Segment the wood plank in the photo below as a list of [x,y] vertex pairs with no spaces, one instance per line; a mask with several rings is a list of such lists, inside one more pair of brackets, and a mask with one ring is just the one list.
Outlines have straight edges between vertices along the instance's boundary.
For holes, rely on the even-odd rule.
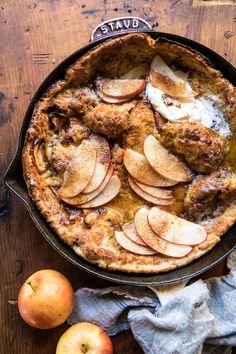
[[193,6],[219,6],[232,5],[236,5],[236,1],[234,0],[207,0],[209,1],[203,0],[193,0]]
[[[57,341],[66,328],[66,324],[50,331],[40,331],[30,328],[21,320],[17,310],[17,294],[22,283],[32,272],[45,268],[53,268],[65,274],[72,282],[75,289],[81,286],[95,287],[108,286],[107,282],[99,280],[76,268],[56,253],[43,238],[33,224],[26,211],[18,201],[7,193],[2,185],[3,174],[15,152],[19,131],[24,113],[35,90],[50,71],[64,58],[88,42],[92,30],[101,21],[120,16],[139,16],[150,22],[155,30],[175,33],[203,43],[219,53],[235,65],[236,43],[235,39],[236,27],[236,11],[235,2],[226,5],[218,1],[184,1],[168,0],[164,1],[118,0],[49,0],[2,0],[0,6],[0,119],[0,220],[1,248],[2,290],[0,296],[0,322],[2,330],[0,336],[0,354],[43,354],[54,353]],[[125,333],[113,339],[116,354],[130,353],[143,353],[130,334]],[[225,271],[225,263],[223,262],[208,273],[208,275],[218,275]],[[234,34],[230,38],[225,38],[225,31],[230,31]]]

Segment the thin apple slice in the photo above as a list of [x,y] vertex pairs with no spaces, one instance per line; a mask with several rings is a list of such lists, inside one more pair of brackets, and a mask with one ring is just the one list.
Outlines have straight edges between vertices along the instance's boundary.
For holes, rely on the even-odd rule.
[[70,198],[62,198],[63,201],[70,205],[77,206],[79,207],[80,204],[83,204],[88,202],[98,196],[104,189],[108,183],[113,173],[113,169],[114,169],[112,165],[111,164],[104,179],[97,189],[90,193],[82,193],[77,196]]
[[191,86],[187,83],[181,80],[180,82],[175,82],[168,77],[156,72],[152,70],[151,70],[149,75],[150,81],[153,87],[157,88],[162,91],[165,95],[169,96],[174,99],[179,100],[190,101],[190,102],[194,100],[194,96],[192,92],[192,91],[187,88]]
[[189,246],[197,245],[205,241],[207,237],[207,233],[203,226],[186,220],[177,216],[162,210],[154,206],[150,211],[148,215],[148,221],[150,225],[154,232],[158,234],[162,238],[167,241],[177,244],[186,245],[191,245]]
[[172,200],[168,199],[164,199],[155,197],[145,192],[140,188],[138,186],[131,177],[128,177],[128,181],[130,186],[132,190],[142,198],[150,203],[154,204],[155,205],[170,205],[172,204]]
[[192,180],[193,176],[190,170],[185,163],[179,160],[176,156],[172,154],[165,148],[161,144],[154,136],[150,135],[144,140],[144,153],[147,160],[154,170],[165,178],[166,178],[180,182],[188,182]]
[[170,68],[163,60],[159,55],[156,55],[151,64],[150,79],[153,86],[159,89],[164,93],[169,96],[178,99],[194,99],[194,93],[190,85],[187,80],[182,78],[172,70]]
[[113,175],[110,179],[108,183],[101,193],[98,195],[93,199],[81,205],[78,206],[81,208],[95,208],[103,205],[109,202],[117,196],[121,188],[121,182],[119,178],[115,175]]
[[148,247],[140,245],[135,242],[134,242],[127,237],[124,232],[120,231],[116,231],[115,234],[116,241],[118,242],[120,246],[129,251],[136,254],[141,255],[154,255],[156,252]]
[[178,183],[178,182],[167,179],[156,173],[149,164],[146,159],[144,155],[138,153],[130,149],[126,149],[123,156],[123,161],[126,168],[130,175],[137,180],[142,183],[153,186],[158,187],[165,187],[172,186]]
[[166,124],[167,120],[161,116],[158,112],[155,112],[154,117],[156,129],[157,129],[158,133],[160,133],[163,126]]
[[140,64],[132,69],[122,76],[121,75],[120,79],[144,79],[147,75],[150,69],[148,64]]
[[187,246],[179,245],[166,241],[158,236],[151,228],[148,222],[148,217],[149,211],[145,206],[136,212],[134,221],[136,229],[139,235],[148,246],[158,252],[164,255],[177,258],[184,257],[192,251],[192,247]]
[[40,174],[46,171],[47,167],[47,164],[45,160],[45,150],[43,144],[42,146],[42,142],[38,141],[39,142],[35,143],[33,150],[33,156],[35,163],[37,169]]
[[137,103],[137,99],[131,99],[131,100],[120,103],[118,103],[114,106],[113,104],[104,103],[100,103],[100,106],[106,106],[107,108],[111,108],[116,110],[114,111],[125,112],[129,112],[135,107]]
[[149,194],[154,197],[165,199],[170,199],[174,196],[172,196],[172,192],[169,190],[164,189],[147,185],[144,184],[134,179],[135,184],[141,189],[145,192]]
[[107,79],[102,78],[98,78],[95,82],[96,88],[96,92],[97,94],[104,102],[112,104],[120,104],[128,101],[132,99],[133,97],[121,99],[116,98],[107,96],[103,93],[102,88]]
[[106,138],[100,135],[91,134],[88,140],[95,147],[97,155],[96,156],[96,160],[95,169],[92,177],[88,185],[84,190],[83,193],[90,193],[97,189],[102,182],[105,177],[106,174],[109,167],[111,157],[110,156],[110,150],[108,142]]
[[134,97],[124,99],[120,99],[107,96],[108,95],[103,94],[103,92],[99,90],[97,90],[97,93],[100,98],[105,102],[111,104],[120,104],[128,101],[132,99]]
[[69,164],[64,173],[64,181],[59,191],[59,195],[63,198],[68,198],[76,196],[80,193],[86,188],[89,183],[91,179],[95,169],[96,157],[96,150],[92,144],[88,140],[83,140],[81,144],[77,147],[73,154],[73,156]]
[[142,79],[117,79],[111,80],[107,79],[104,83],[102,87],[102,92],[107,96],[120,99],[132,98],[136,96],[144,90],[146,86],[146,81]]
[[133,241],[140,245],[146,246],[146,244],[145,243],[137,233],[136,229],[135,228],[134,222],[127,222],[129,223],[125,223],[122,227],[122,229],[126,236]]

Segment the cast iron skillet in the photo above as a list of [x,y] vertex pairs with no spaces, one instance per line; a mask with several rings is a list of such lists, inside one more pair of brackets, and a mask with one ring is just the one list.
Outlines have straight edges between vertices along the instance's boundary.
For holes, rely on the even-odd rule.
[[[96,276],[112,281],[128,285],[161,285],[175,282],[194,277],[204,272],[214,266],[228,255],[236,246],[235,242],[236,224],[225,234],[220,242],[210,251],[205,255],[186,266],[180,268],[166,273],[154,274],[131,274],[106,270],[100,268],[86,261],[75,254],[72,249],[66,246],[52,230],[32,202],[28,195],[26,185],[23,179],[21,158],[21,154],[24,142],[25,134],[29,124],[35,104],[50,85],[56,81],[64,77],[66,69],[70,65],[89,50],[112,35],[107,37],[97,40],[83,47],[72,54],[56,67],[42,83],[36,92],[29,105],[24,117],[20,134],[17,152],[5,175],[4,181],[7,188],[24,204],[36,226],[48,242],[65,258],[75,265]],[[191,40],[172,34],[150,31],[142,28],[142,31],[147,33],[155,39],[160,37],[172,40],[189,46],[195,49],[210,59],[217,69],[219,69],[227,79],[231,81],[233,85],[236,85],[236,69],[222,57],[208,48]]]

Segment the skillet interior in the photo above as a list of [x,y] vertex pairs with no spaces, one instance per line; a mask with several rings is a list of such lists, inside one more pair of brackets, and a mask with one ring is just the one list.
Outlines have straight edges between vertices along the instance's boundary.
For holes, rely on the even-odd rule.
[[[47,240],[57,251],[74,264],[84,269],[93,274],[109,280],[125,284],[148,285],[158,285],[196,276],[213,266],[226,256],[235,247],[234,234],[236,230],[236,226],[232,227],[225,235],[222,239],[220,243],[215,246],[214,249],[201,258],[182,268],[162,274],[154,275],[146,275],[128,274],[100,269],[75,255],[73,251],[66,246],[51,230],[29,198],[25,184],[23,180],[21,162],[21,155],[25,134],[32,115],[34,106],[45,90],[53,83],[64,76],[66,68],[87,51],[104,40],[100,40],[90,44],[74,53],[59,65],[45,80],[39,88],[32,100],[25,115],[19,140],[19,144],[17,153],[5,176],[5,182],[8,187],[12,191],[23,201],[36,225]],[[162,37],[176,41],[189,46],[197,50],[211,60],[215,65],[224,75],[228,79],[235,85],[236,83],[236,70],[226,61],[217,54],[205,47],[190,40],[175,35],[152,32],[147,32],[154,38]]]

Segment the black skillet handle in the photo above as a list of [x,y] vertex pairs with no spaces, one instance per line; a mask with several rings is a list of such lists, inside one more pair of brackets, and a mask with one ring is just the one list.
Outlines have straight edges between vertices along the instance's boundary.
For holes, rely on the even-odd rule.
[[111,19],[110,19],[99,24],[93,31],[91,35],[91,41],[94,41],[112,35],[120,34],[130,32],[145,31],[149,31],[153,28],[152,27],[148,22],[143,19],[138,17],[134,17],[130,16],[131,17],[122,17]]

